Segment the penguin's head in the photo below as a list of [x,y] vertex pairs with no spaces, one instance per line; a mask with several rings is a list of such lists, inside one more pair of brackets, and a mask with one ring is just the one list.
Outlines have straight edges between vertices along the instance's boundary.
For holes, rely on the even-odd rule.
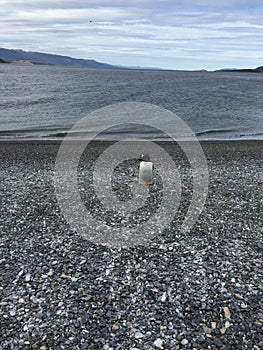
[[150,161],[150,156],[147,154],[142,154],[136,159],[136,163],[137,161],[138,163],[142,161],[146,162],[150,162],[151,160]]

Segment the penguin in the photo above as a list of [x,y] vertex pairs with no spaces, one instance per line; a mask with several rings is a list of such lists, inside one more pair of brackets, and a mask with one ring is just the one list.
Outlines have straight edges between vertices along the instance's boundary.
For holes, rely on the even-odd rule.
[[145,186],[147,186],[153,183],[153,164],[150,159],[150,156],[147,154],[141,154],[136,161],[137,162],[139,163],[139,183]]

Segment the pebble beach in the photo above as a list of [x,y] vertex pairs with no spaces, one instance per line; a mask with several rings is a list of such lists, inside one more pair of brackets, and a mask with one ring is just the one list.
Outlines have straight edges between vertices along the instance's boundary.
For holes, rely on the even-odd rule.
[[[209,190],[204,210],[190,232],[184,234],[178,229],[189,204],[191,192],[191,179],[186,162],[183,158],[180,165],[183,188],[182,198],[177,216],[168,228],[146,245],[123,249],[98,245],[85,239],[72,230],[62,214],[56,199],[53,180],[56,157],[60,142],[0,142],[1,174],[0,265],[0,349],[29,349],[52,350],[60,349],[101,350],[208,349],[259,350],[263,348],[262,277],[262,188],[263,182],[262,165],[263,141],[213,141],[201,143],[207,160],[209,175]],[[93,143],[82,172],[87,176],[89,165],[106,146],[103,142]],[[163,146],[172,156],[175,146],[167,144]]]

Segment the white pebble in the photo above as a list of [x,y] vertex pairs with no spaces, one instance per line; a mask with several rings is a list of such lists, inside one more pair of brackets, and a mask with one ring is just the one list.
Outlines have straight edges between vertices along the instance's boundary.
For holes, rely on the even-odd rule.
[[156,347],[161,349],[162,348],[163,340],[159,338],[157,338],[154,342],[154,344]]
[[29,273],[27,273],[25,277],[25,281],[28,282],[31,280],[31,274]]
[[21,270],[18,274],[17,278],[18,277],[19,277],[23,274],[23,270]]
[[230,323],[231,322],[227,321],[225,323],[225,328],[229,328],[230,327]]
[[186,338],[182,340],[181,343],[183,345],[187,345],[188,344],[188,340]]
[[215,322],[211,322],[212,329],[216,329],[217,325],[217,323]]
[[167,297],[167,295],[165,291],[162,295],[161,300],[163,302],[165,302]]

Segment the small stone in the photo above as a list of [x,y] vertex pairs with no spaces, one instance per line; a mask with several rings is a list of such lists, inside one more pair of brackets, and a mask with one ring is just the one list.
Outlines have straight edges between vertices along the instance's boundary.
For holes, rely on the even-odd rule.
[[157,338],[154,342],[154,344],[157,348],[162,349],[163,340],[159,338]]
[[247,303],[246,305],[243,301],[241,304],[241,308],[247,308]]
[[135,335],[135,339],[139,339],[144,337],[144,335],[140,332],[136,332]]
[[216,329],[217,325],[217,323],[215,322],[211,322],[211,325],[212,329]]
[[221,334],[225,334],[226,330],[225,326],[224,328],[223,326],[220,330]]
[[210,333],[211,331],[211,329],[209,327],[205,326],[203,326],[204,332],[206,333]]
[[208,333],[206,335],[207,338],[212,338],[212,335]]
[[35,304],[37,304],[39,300],[37,300],[39,299],[35,297],[31,297],[32,302]]
[[117,331],[119,328],[119,326],[115,324],[112,326],[112,330]]
[[216,346],[220,349],[221,348],[223,344],[221,340],[217,338],[216,337],[213,341]]
[[163,302],[165,302],[167,297],[167,295],[165,291],[162,295],[161,300]]
[[230,319],[231,316],[230,311],[228,307],[223,307],[225,318]]
[[25,281],[28,282],[31,280],[31,274],[29,273],[27,273],[25,277]]
[[230,323],[231,322],[227,321],[225,323],[225,328],[229,328],[230,327]]
[[239,294],[234,294],[236,298],[240,300],[244,298]]
[[187,345],[188,343],[188,341],[185,337],[181,342],[182,345]]
[[15,311],[14,309],[10,311],[10,315],[13,316],[17,315],[16,314],[16,309]]
[[25,345],[30,345],[30,341],[27,340],[25,341],[24,342]]
[[40,350],[47,350],[46,346],[42,346],[41,345]]
[[22,270],[18,273],[17,277],[19,277],[23,274],[23,270]]

